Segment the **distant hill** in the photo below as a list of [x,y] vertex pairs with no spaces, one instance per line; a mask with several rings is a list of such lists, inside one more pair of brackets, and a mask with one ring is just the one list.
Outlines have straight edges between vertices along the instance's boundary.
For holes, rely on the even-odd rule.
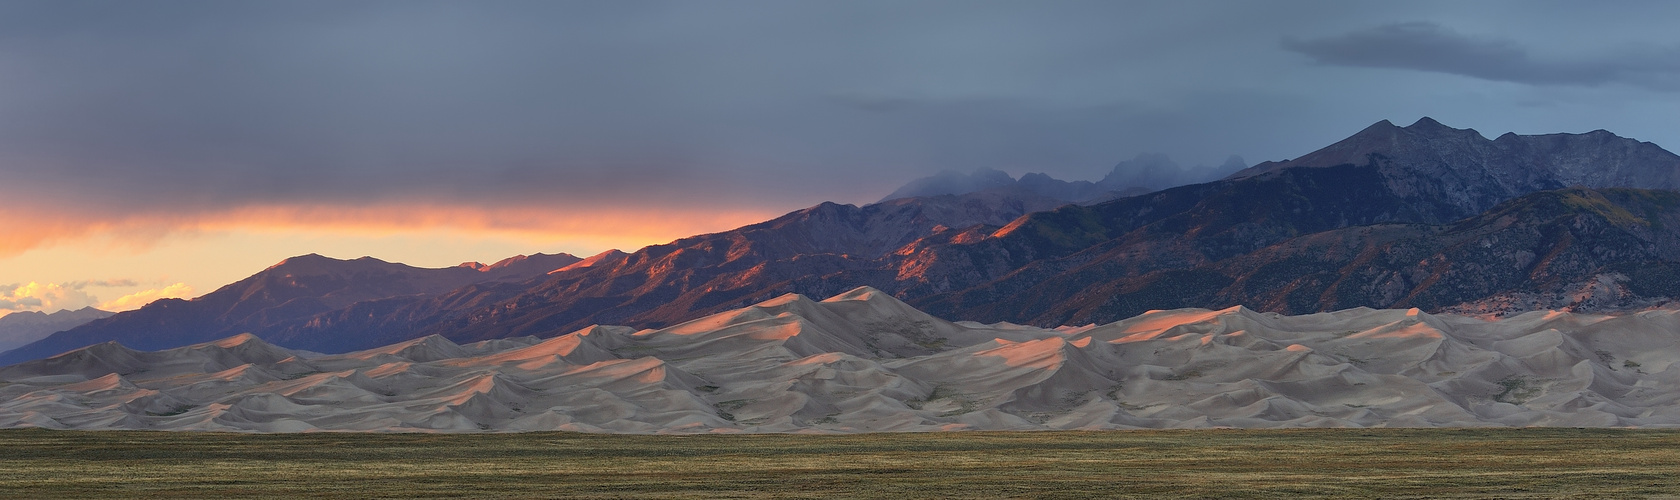
[[14,312],[0,318],[0,351],[12,349],[38,340],[59,331],[66,330],[99,319],[111,316],[113,313],[90,307],[76,310],[62,310],[51,313],[36,311]]
[[440,269],[420,268],[367,257],[351,260],[342,260],[311,254],[287,259],[248,278],[193,299],[162,299],[137,309],[63,331],[0,355],[0,364],[33,359],[100,342],[115,341],[140,349],[159,349],[212,340],[241,333],[262,331],[266,328],[371,300],[442,293],[475,283],[525,280],[581,260],[568,254],[520,256],[488,266],[475,263]]

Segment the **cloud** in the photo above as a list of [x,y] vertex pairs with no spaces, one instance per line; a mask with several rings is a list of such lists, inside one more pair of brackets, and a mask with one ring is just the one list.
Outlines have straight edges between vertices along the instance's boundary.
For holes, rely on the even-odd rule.
[[140,286],[135,280],[125,279],[109,280],[89,280],[60,283],[45,283],[33,282],[0,286],[0,317],[13,312],[30,311],[55,312],[59,310],[72,310],[92,306],[109,311],[122,311],[136,309],[152,301],[162,298],[185,298],[193,296],[194,288],[184,283],[177,283],[160,288],[140,291],[109,301],[102,301],[92,294],[85,292],[85,288],[130,287]]
[[[424,217],[499,231],[608,234],[648,234],[647,223],[667,224],[666,240],[720,227],[706,223],[746,212],[773,215],[825,201],[870,201],[913,179],[948,169],[1044,172],[1063,179],[1095,179],[1122,159],[1153,150],[1193,165],[1240,153],[1255,160],[1293,157],[1378,119],[1454,106],[1422,95],[1404,78],[1373,83],[1335,74],[1303,86],[1304,53],[1327,64],[1371,65],[1586,84],[1605,79],[1566,63],[1563,70],[1515,43],[1460,35],[1434,25],[1404,25],[1345,35],[1285,41],[1290,53],[1271,44],[1287,33],[1326,33],[1392,21],[1403,8],[1356,2],[1008,2],[997,1],[651,2],[203,2],[165,3],[0,2],[0,228],[0,258],[56,242],[95,236],[129,244],[225,224],[274,207],[313,206],[367,213],[430,205]],[[1546,34],[1565,44],[1593,47],[1612,29],[1621,38],[1673,43],[1674,8],[1654,2],[1640,19],[1591,20],[1596,5],[1547,9],[1454,2],[1443,17]],[[1628,113],[1595,105],[1559,120],[1653,139],[1672,122],[1655,118],[1646,130],[1618,126]],[[1650,61],[1666,52],[1630,50],[1616,57],[1624,80],[1659,83],[1674,74]],[[406,214],[349,224],[330,217],[338,228],[396,229]],[[1479,99],[1463,113],[1512,118],[1496,99]],[[1502,11],[1517,8],[1555,23],[1523,27]],[[633,207],[615,216],[603,207]]]
[[1531,55],[1530,50],[1509,39],[1466,35],[1432,22],[1405,22],[1385,25],[1335,36],[1316,38],[1285,37],[1281,43],[1284,49],[1310,57],[1322,64],[1342,66],[1402,69],[1451,74],[1489,80],[1541,85],[1595,86],[1618,83],[1660,90],[1680,90],[1680,48],[1661,49],[1645,46],[1633,46],[1578,59],[1545,59]]
[[[462,205],[418,201],[365,205],[331,204],[300,205],[296,204],[246,205],[199,212],[88,212],[38,211],[20,207],[0,207],[0,225],[8,229],[0,234],[0,259],[65,242],[96,238],[116,247],[143,249],[162,239],[174,235],[235,230],[252,231],[305,229],[317,233],[400,234],[427,228],[449,228],[487,235],[563,238],[607,243],[628,248],[667,242],[678,237],[724,230],[782,215],[784,210],[717,207],[687,211],[667,208],[642,206],[639,199],[628,199],[623,204],[610,206],[565,204],[500,206],[494,204]],[[139,286],[132,279],[65,283],[69,288]]]
[[108,311],[118,312],[137,309],[156,300],[167,298],[191,298],[194,294],[194,288],[184,283],[176,283],[160,289],[150,289],[123,296],[119,298],[99,304],[97,308]]
[[30,282],[25,284],[11,285],[0,288],[0,311],[10,312],[25,311],[44,311],[51,312],[63,309],[78,309],[93,305],[98,302],[96,298],[80,290],[80,287],[63,284]]
[[139,283],[131,279],[117,279],[115,280],[89,280],[68,282],[61,285],[78,290],[89,287],[132,287],[139,286]]
[[[423,197],[444,205],[551,204],[557,213],[611,204],[680,211],[788,211],[826,201],[868,201],[915,177],[949,168],[1086,169],[1090,176],[1137,151],[1112,110],[1094,109],[1130,92],[1132,66],[1183,59],[1176,48],[1226,24],[1251,24],[1249,17],[1229,14],[1228,21],[1183,20],[1175,27],[1145,20],[1149,12],[1179,8],[1102,2],[1045,6],[1005,2],[724,2],[731,6],[657,1],[592,3],[330,2],[78,6],[75,1],[0,5],[0,178],[0,199],[128,212],[216,213],[245,205],[402,203]],[[33,227],[31,239],[71,237],[91,221],[70,217],[66,225]],[[1279,10],[1272,6],[1225,6],[1219,12]],[[1171,102],[1159,96],[1139,96],[1138,101]]]

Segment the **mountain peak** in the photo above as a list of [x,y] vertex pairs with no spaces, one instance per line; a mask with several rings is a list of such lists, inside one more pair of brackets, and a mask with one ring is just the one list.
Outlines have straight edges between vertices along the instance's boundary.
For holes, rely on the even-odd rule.
[[617,249],[610,249],[608,250],[557,269],[547,272],[551,274],[577,269],[592,267],[607,262],[621,259],[629,254]]
[[275,269],[283,266],[294,265],[304,265],[328,261],[337,261],[337,259],[326,257],[316,253],[307,253],[309,254],[300,255],[286,258],[269,267],[268,269]]
[[266,269],[270,271],[284,272],[295,275],[309,275],[334,274],[350,270],[366,268],[372,266],[387,265],[391,263],[369,256],[366,256],[351,260],[342,260],[324,256],[314,253],[310,253],[285,259]]
[[1401,129],[1389,120],[1384,119],[1366,127],[1354,135],[1356,136],[1365,135],[1378,132],[1385,133]]
[[1479,132],[1472,128],[1459,129],[1445,125],[1429,117],[1425,116],[1404,129],[1410,132],[1430,136],[1460,136],[1476,140],[1487,140]]
[[529,255],[517,255],[487,265],[476,261],[466,262],[456,266],[493,276],[497,279],[517,278],[522,279],[555,272],[572,266],[581,261],[578,257],[564,253],[549,254],[536,253]]
[[89,306],[75,310],[65,309],[50,313],[39,311],[18,311],[0,317],[0,351],[6,351],[35,341],[59,331],[67,330],[95,320],[106,318],[115,314]]
[[1405,128],[1410,129],[1419,129],[1423,130],[1436,129],[1451,129],[1432,118],[1427,116],[1423,116],[1411,125]]
[[1631,187],[1653,189],[1673,189],[1680,186],[1680,158],[1655,146],[1632,148],[1633,141],[1602,130],[1579,134],[1520,135],[1508,132],[1491,141],[1478,130],[1453,128],[1427,116],[1402,129],[1384,119],[1341,141],[1291,160],[1262,163],[1227,177],[1234,180],[1296,168],[1326,168],[1346,165],[1367,166],[1381,159],[1388,182],[1433,184],[1450,178],[1451,191],[1434,195],[1475,211],[1486,210],[1494,202],[1529,192],[1577,184],[1592,187]]

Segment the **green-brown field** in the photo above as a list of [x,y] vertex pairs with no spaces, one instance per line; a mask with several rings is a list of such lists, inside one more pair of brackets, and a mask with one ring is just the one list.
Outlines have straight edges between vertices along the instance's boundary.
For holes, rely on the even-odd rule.
[[1618,498],[1680,495],[1680,432],[1586,429],[1320,430],[1282,430],[881,434],[846,436],[766,435],[702,436],[619,436],[554,433],[452,435],[306,434],[268,435],[143,432],[0,431],[0,496],[11,498],[78,497],[224,498],[229,497],[365,498],[370,497],[633,497],[761,498],[1062,497],[1159,496],[1226,497],[1539,497]]

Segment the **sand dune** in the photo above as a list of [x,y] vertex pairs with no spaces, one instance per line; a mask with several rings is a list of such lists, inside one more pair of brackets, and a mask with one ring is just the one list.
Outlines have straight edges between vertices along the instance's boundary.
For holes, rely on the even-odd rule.
[[1660,310],[1613,316],[1538,311],[1495,321],[1406,310],[1355,309],[1294,317],[1244,309],[1154,311],[1112,324],[1054,329],[950,322],[926,315],[879,291],[862,288],[819,302],[795,294],[659,330],[598,326],[544,340],[529,336],[459,345],[439,335],[354,353],[326,355],[279,348],[248,334],[165,351],[139,352],[111,342],[0,369],[0,426],[75,429],[143,429],[266,432],[351,431],[464,432],[558,430],[619,433],[836,432],[1236,427],[1503,426],[1680,426],[1680,311]]

